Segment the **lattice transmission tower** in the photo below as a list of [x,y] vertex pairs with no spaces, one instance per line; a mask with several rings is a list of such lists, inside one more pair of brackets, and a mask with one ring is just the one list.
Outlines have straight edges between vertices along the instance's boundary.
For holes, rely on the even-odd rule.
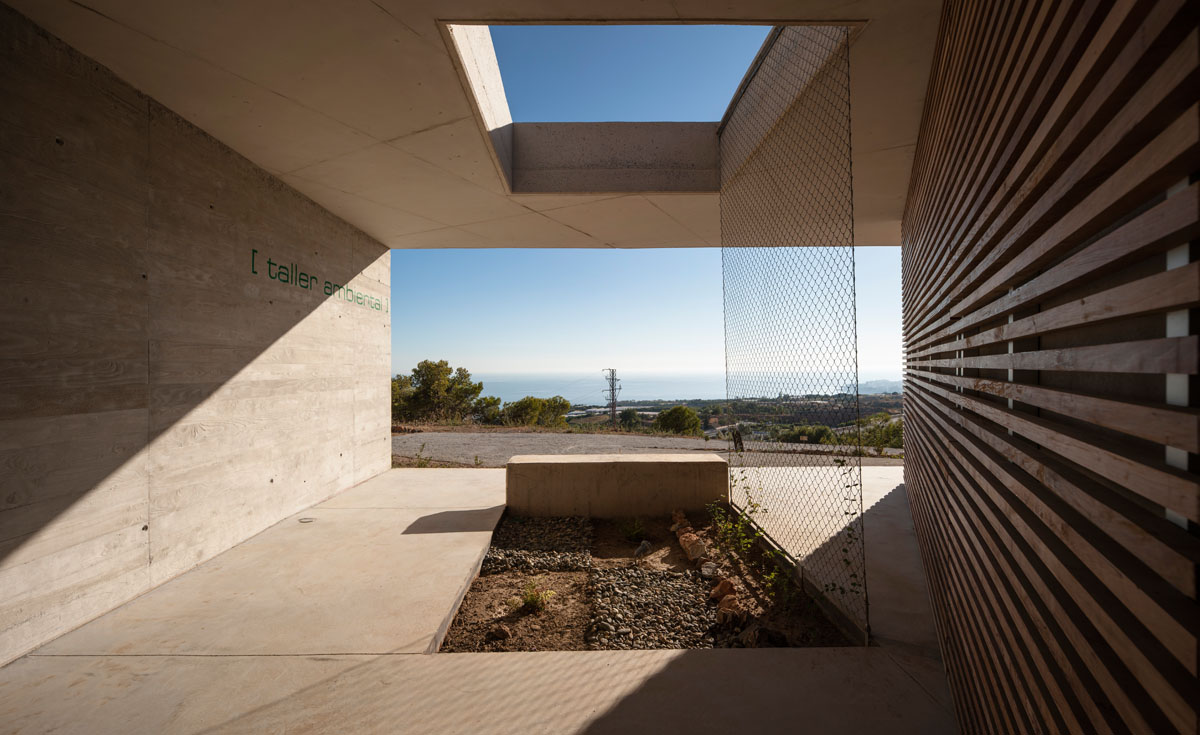
[[617,413],[617,403],[618,395],[621,390],[615,369],[610,368],[602,371],[606,374],[606,380],[608,384],[607,390],[609,410],[611,422],[614,428],[616,427],[618,422]]

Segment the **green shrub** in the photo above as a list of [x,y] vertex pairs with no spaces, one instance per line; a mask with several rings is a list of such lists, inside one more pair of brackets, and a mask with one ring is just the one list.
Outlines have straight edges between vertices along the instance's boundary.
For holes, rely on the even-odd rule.
[[555,591],[541,587],[541,578],[528,581],[520,595],[509,600],[509,605],[514,611],[538,613],[542,612],[551,598],[555,596]]
[[702,431],[699,417],[694,410],[689,407],[680,405],[659,413],[655,418],[654,425],[655,430],[684,435],[701,435]]

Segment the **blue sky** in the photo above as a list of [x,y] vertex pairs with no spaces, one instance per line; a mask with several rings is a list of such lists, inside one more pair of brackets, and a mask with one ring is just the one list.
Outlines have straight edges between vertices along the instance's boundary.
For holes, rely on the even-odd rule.
[[[610,365],[628,373],[724,373],[722,289],[720,248],[638,250],[396,250],[392,251],[393,372],[407,372],[421,359],[446,359],[479,374],[591,374]],[[699,121],[719,119],[768,30],[761,26],[498,26],[491,28],[512,117],[517,121]],[[899,248],[861,248],[857,249],[860,373],[863,380],[901,376]]]
[[512,118],[519,122],[633,121],[718,121],[770,29],[766,26],[514,26],[491,26],[492,37]]

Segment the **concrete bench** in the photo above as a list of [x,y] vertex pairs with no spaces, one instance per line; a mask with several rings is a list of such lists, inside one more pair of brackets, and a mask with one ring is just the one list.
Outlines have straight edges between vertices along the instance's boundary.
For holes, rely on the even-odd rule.
[[517,515],[536,516],[581,516],[607,518],[669,514],[673,510],[697,511],[727,494],[728,482],[727,462],[716,454],[687,453],[680,454],[526,455],[513,456],[507,464],[506,489],[508,510]]

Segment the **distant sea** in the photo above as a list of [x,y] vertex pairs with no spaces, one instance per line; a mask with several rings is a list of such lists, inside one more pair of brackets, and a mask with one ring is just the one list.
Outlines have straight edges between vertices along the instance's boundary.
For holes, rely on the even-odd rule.
[[[472,374],[473,380],[484,382],[482,396],[496,396],[507,403],[528,396],[547,398],[560,394],[574,405],[602,405],[606,403],[606,383],[602,373],[598,371],[593,374]],[[625,374],[618,370],[621,390],[617,399],[621,401],[677,400],[696,399],[726,399],[725,374]],[[860,393],[892,392],[901,390],[901,385],[897,380],[860,381]]]
[[[575,405],[604,405],[607,386],[602,372],[591,374],[472,374],[473,380],[484,382],[482,396],[496,396],[507,402],[530,396],[545,398],[561,395]],[[618,370],[621,390],[618,397],[620,401],[707,399],[723,399],[726,395],[725,374],[689,374],[683,375],[622,373]]]

